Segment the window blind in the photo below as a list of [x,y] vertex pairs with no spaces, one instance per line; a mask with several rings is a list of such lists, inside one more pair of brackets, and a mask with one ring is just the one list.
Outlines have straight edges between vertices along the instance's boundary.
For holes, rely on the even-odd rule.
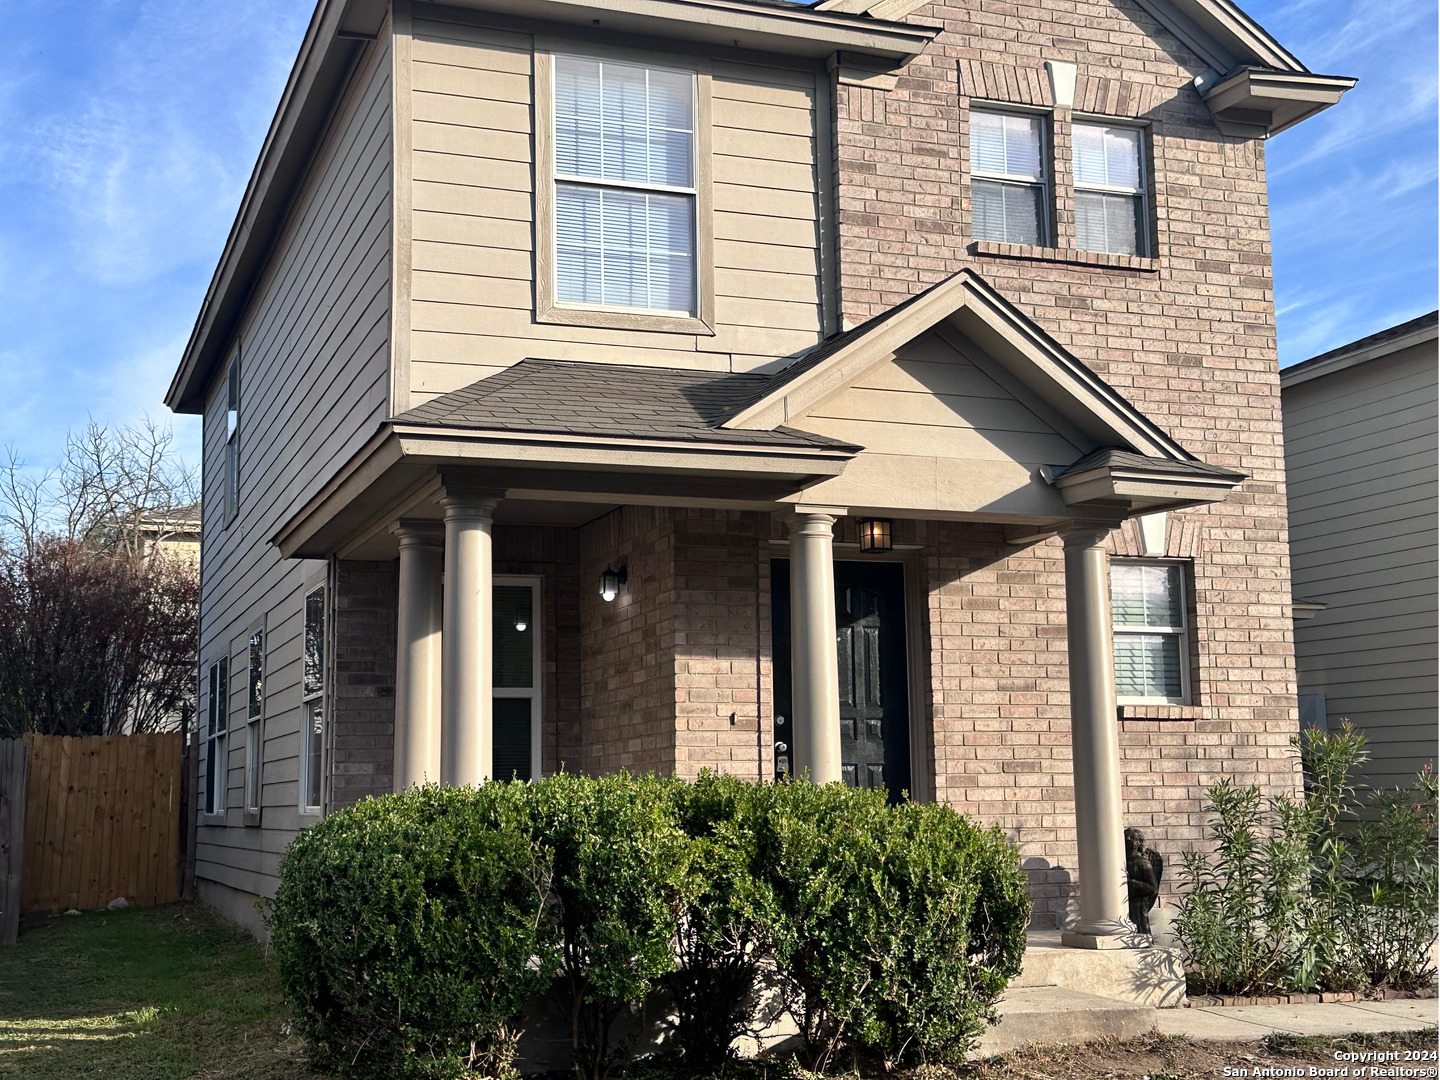
[[576,57],[558,56],[554,64],[556,255],[556,297],[563,302],[690,313],[695,309],[694,75]]
[[970,118],[972,233],[976,239],[1037,245],[1044,242],[1046,221],[1045,174],[1041,120],[1037,117],[973,111]]
[[1143,246],[1145,208],[1141,132],[1132,128],[1076,123],[1073,128],[1073,152],[1076,192],[1076,221],[1077,245],[1082,250],[1121,254],[1139,254]]
[[1186,694],[1187,639],[1186,606],[1183,573],[1180,564],[1142,563],[1113,560],[1111,566],[1111,599],[1117,695],[1121,698],[1182,702]]

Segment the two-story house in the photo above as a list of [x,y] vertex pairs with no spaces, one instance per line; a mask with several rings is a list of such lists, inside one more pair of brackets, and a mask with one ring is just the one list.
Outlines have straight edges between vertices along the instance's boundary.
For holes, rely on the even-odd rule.
[[1124,929],[1124,826],[1171,854],[1203,836],[1202,789],[1222,775],[1294,792],[1296,707],[1264,160],[1265,138],[1336,102],[1354,80],[1313,74],[1228,0],[1069,0],[1053,4],[749,0],[320,0],[167,401],[176,411],[205,414],[199,895],[249,923],[297,829],[354,800],[429,780],[458,784],[569,771],[729,772],[763,781],[788,772],[946,801],[1006,829],[1026,856],[1040,925],[1066,924],[1076,945],[1105,945]]

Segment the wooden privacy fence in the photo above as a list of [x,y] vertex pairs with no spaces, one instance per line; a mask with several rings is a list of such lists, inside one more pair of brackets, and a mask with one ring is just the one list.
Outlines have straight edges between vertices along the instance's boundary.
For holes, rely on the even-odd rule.
[[162,734],[76,737],[26,735],[23,741],[29,760],[25,787],[20,912],[102,908],[119,896],[130,904],[149,905],[179,899],[181,882],[183,734],[175,732]]

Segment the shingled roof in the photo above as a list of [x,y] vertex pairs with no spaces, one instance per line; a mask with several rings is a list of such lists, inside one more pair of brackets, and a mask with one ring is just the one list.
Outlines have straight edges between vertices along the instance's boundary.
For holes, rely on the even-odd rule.
[[1114,447],[1106,447],[1092,451],[1056,473],[1054,478],[1080,474],[1101,468],[1126,469],[1156,474],[1240,481],[1246,478],[1245,474],[1209,465],[1196,459],[1187,461],[1157,458]]
[[501,372],[441,396],[395,417],[394,424],[522,433],[588,435],[597,437],[701,442],[715,444],[819,449],[858,452],[859,446],[783,426],[772,430],[727,429],[720,426],[739,406],[763,393],[776,377],[756,374],[723,374],[685,369],[585,362],[526,359]]

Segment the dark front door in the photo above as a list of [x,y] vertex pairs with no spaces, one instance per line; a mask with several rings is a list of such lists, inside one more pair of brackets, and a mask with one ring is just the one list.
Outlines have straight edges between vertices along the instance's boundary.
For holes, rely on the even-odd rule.
[[[886,790],[893,802],[911,787],[909,743],[908,688],[906,666],[903,567],[896,563],[836,562],[836,634],[842,773],[846,785]],[[789,560],[772,561],[772,637],[774,645],[776,776],[789,774],[794,758],[791,716]]]

